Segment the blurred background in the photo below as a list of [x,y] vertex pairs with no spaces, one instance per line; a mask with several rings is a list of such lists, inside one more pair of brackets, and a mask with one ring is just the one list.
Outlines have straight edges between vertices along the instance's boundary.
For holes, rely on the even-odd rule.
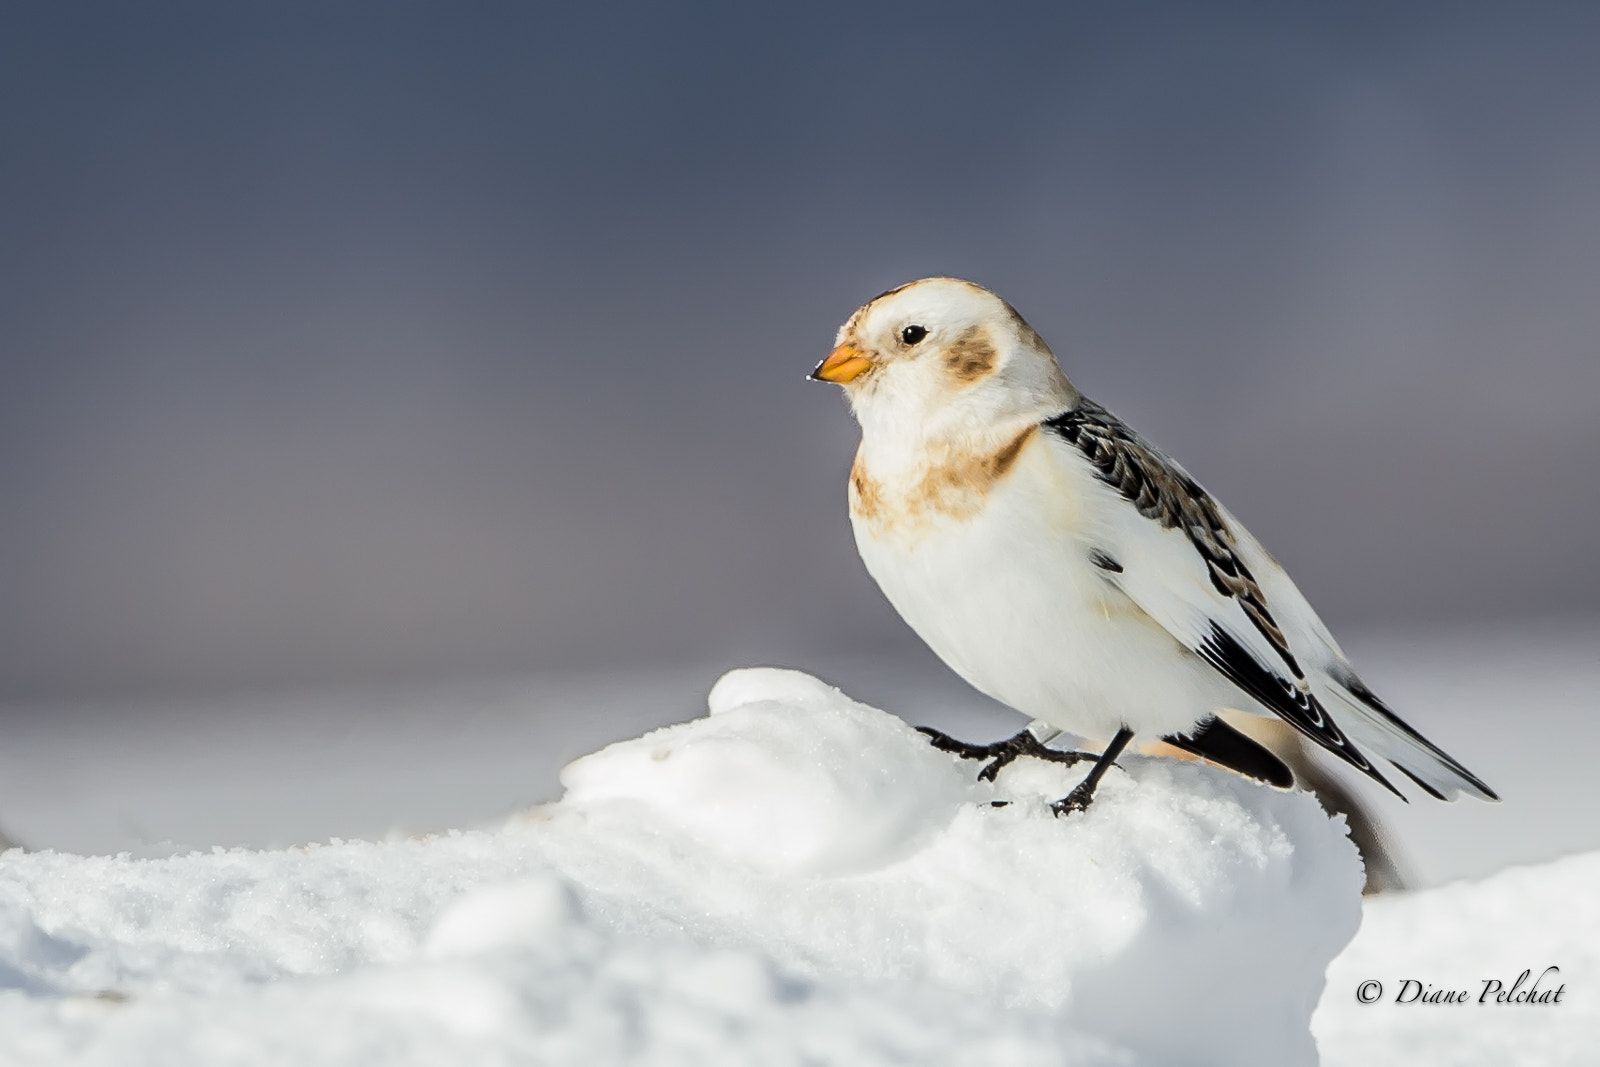
[[879,290],[928,273],[964,275],[1000,291],[1045,335],[1079,385],[1183,460],[1284,562],[1389,702],[1508,796],[1504,806],[1389,806],[1422,882],[1600,845],[1585,763],[1600,737],[1600,476],[1600,8],[1585,5],[1124,3],[744,5],[0,3],[0,828],[28,845],[95,851],[276,843],[458,825],[556,794],[555,768],[597,744],[695,714],[718,671],[753,662],[805,667],[906,718],[1008,732],[1015,723],[952,678],[895,617],[855,558],[843,488],[857,433],[836,390],[803,381],[844,317]]

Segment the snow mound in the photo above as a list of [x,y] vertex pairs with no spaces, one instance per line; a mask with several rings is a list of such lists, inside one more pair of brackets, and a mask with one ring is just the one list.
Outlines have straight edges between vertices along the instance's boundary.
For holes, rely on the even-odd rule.
[[[1329,988],[1312,1021],[1326,1064],[1441,1063],[1470,1067],[1523,1063],[1549,1067],[1593,1065],[1600,1040],[1600,858],[1600,853],[1588,853],[1533,867],[1511,868],[1481,881],[1368,900],[1361,933],[1328,970]],[[1466,1003],[1430,1002],[1423,998],[1431,991],[1466,992]],[[1381,982],[1383,989],[1369,1004],[1358,1001],[1356,991],[1366,981]],[[1512,995],[1560,990],[1560,1001]]]
[[731,672],[709,694],[710,717],[615,745],[570,764],[561,774],[566,806],[618,811],[604,802],[626,802],[619,809],[673,827],[729,863],[742,863],[774,875],[842,874],[881,867],[923,845],[967,798],[969,789],[946,757],[897,720],[848,699],[818,680],[795,671],[755,669]]
[[792,1063],[1043,1064],[1080,1063],[1287,1064],[1316,1062],[1308,1024],[1328,964],[1360,923],[1360,865],[1342,830],[1305,795],[1281,793],[1204,765],[1133,757],[1105,779],[1090,811],[1058,820],[1047,809],[1084,771],[1023,759],[992,784],[975,782],[975,766],[934,750],[907,725],[796,671],[750,670],[730,673],[711,691],[710,716],[614,745],[567,767],[565,797],[490,831],[272,852],[220,851],[146,861],[10,851],[0,858],[0,1062],[325,1063]]

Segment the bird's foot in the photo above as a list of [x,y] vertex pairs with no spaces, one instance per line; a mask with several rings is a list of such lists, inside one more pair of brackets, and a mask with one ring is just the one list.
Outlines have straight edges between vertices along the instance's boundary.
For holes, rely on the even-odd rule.
[[1093,784],[1086,780],[1074,788],[1067,796],[1052,803],[1049,808],[1054,816],[1059,817],[1073,813],[1086,811],[1093,799],[1094,793]]
[[959,741],[936,729],[923,726],[915,729],[928,736],[933,747],[955,754],[964,759],[992,761],[977,773],[980,780],[994,781],[1001,770],[1020,756],[1029,756],[1043,760],[1070,765],[1096,758],[1092,754],[1048,748],[1028,728],[1005,740],[989,744],[975,744]]
[[1051,804],[1050,809],[1054,815],[1058,817],[1075,812],[1085,812],[1093,799],[1096,788],[1101,778],[1115,763],[1134,735],[1132,730],[1124,726],[1117,733],[1088,774],[1067,796]]

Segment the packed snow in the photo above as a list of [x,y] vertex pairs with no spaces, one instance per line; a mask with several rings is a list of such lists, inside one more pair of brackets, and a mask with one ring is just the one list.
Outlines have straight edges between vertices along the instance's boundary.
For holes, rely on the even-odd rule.
[[[489,829],[262,852],[220,850],[149,859],[12,851],[0,858],[0,1063],[412,1063],[1293,1064],[1317,1060],[1309,1024],[1329,965],[1361,923],[1360,865],[1343,829],[1304,794],[1280,792],[1198,763],[1127,756],[1086,813],[1056,820],[1047,809],[1085,770],[1021,759],[990,785],[901,722],[798,672],[753,669],[726,676],[711,693],[710,715],[610,746],[567,767],[565,797]],[[1328,1040],[1353,1044],[1360,1027],[1323,1014]]]

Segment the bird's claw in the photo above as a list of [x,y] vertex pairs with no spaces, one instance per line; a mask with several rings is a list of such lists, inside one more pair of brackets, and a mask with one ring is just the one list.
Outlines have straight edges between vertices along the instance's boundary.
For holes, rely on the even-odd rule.
[[925,726],[916,726],[916,731],[928,737],[935,748],[955,754],[964,759],[982,759],[994,754],[993,750],[997,749],[1000,745],[978,745],[960,741],[934,728]]
[[1074,788],[1067,796],[1052,803],[1049,808],[1054,816],[1059,817],[1073,813],[1086,811],[1092,801],[1094,793],[1093,788],[1085,789],[1086,782]]
[[1030,731],[1025,729],[1007,740],[984,745],[962,742],[932,727],[918,726],[917,730],[929,737],[931,744],[940,750],[950,752],[964,759],[992,761],[978,772],[978,780],[994,781],[1001,769],[1022,755],[1070,766],[1095,757],[1086,753],[1053,749],[1046,746]]

